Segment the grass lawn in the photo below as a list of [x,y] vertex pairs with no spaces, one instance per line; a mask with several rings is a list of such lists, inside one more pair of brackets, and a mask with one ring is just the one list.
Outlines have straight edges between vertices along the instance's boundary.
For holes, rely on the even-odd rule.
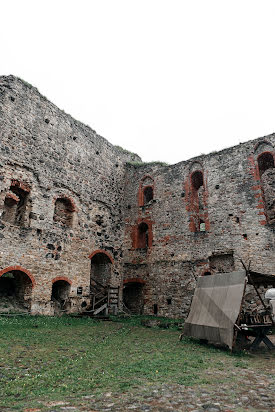
[[[107,391],[124,392],[141,386],[164,382],[191,385],[214,383],[212,373],[211,377],[205,372],[211,368],[211,371],[231,370],[250,367],[259,368],[263,367],[262,362],[255,362],[252,356],[244,353],[235,354],[208,346],[204,346],[191,339],[178,340],[180,331],[174,329],[146,328],[140,325],[140,317],[117,322],[100,322],[90,319],[65,317],[59,318],[18,316],[16,317],[0,317],[0,410],[5,410],[5,406],[24,411],[24,407],[41,407],[41,402],[49,400],[66,400],[91,394],[99,395]],[[221,382],[221,376],[217,374],[217,382]],[[225,375],[224,379],[230,379],[230,373]]]

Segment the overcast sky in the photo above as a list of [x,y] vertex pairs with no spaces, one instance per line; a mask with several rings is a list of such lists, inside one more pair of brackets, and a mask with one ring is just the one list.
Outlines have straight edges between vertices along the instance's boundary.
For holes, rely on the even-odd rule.
[[0,0],[1,74],[14,74],[36,86],[43,95],[77,119],[89,125],[112,143],[138,153],[144,161],[158,160],[174,163],[205,153],[231,146],[275,131],[275,0],[76,0]]

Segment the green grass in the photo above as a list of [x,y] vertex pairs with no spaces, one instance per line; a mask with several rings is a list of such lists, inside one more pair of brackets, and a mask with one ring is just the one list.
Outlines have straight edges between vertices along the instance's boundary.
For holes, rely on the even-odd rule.
[[0,409],[7,406],[20,409],[27,405],[37,405],[38,401],[66,399],[87,394],[100,394],[107,391],[124,392],[141,386],[164,382],[187,385],[206,384],[210,383],[205,371],[210,368],[220,370],[228,368],[245,368],[251,361],[249,355],[239,354],[233,355],[229,352],[204,345],[187,338],[179,341],[179,333],[173,325],[168,329],[140,327],[140,318],[123,319],[119,322],[100,322],[90,319],[83,319],[67,317],[57,318],[20,316],[16,317],[0,317]]

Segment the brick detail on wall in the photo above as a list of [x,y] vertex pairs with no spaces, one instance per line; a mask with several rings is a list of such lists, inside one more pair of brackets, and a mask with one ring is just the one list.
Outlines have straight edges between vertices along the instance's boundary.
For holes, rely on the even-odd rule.
[[59,277],[54,277],[56,278],[52,279],[52,283],[54,283],[58,281],[65,281],[71,285],[72,285],[72,281],[66,277],[64,276],[57,276]]
[[114,261],[114,260],[112,256],[106,251],[101,249],[98,249],[94,251],[89,255],[90,260],[91,259],[97,254],[103,254],[107,256],[110,260],[113,265]]
[[148,235],[147,242],[147,248],[149,251],[152,247],[153,239],[153,235],[152,226],[153,222],[149,219],[147,219],[139,218],[136,223],[132,228],[131,239],[132,237],[132,249],[146,248],[145,244],[143,244],[143,239],[140,239],[140,230],[139,232],[140,225],[144,224],[148,226],[148,230],[147,237]]
[[[261,155],[265,153],[269,153],[271,152],[263,152],[259,155],[258,155],[256,159],[255,158],[253,154],[248,157],[249,169],[248,169],[254,180],[254,184],[252,187],[252,191],[254,192],[254,196],[256,200],[259,218],[259,223],[262,225],[266,225],[268,222],[266,210],[265,200],[265,196],[262,182],[259,169],[258,160]],[[275,161],[275,158],[274,153],[271,153],[273,157]]]
[[140,207],[145,205],[144,192],[145,189],[151,187],[153,191],[153,195],[155,191],[155,187],[154,180],[151,176],[147,175],[145,175],[141,180],[139,185],[138,196],[138,206]]

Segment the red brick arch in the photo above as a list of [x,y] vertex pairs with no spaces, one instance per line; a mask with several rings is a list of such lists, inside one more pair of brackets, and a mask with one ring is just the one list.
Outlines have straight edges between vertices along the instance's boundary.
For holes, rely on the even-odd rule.
[[53,202],[55,205],[56,200],[61,199],[68,200],[71,204],[72,208],[71,212],[76,212],[77,210],[77,208],[74,200],[71,196],[61,193],[60,194],[56,194],[53,198]]
[[147,283],[142,279],[138,278],[128,278],[123,281],[124,284],[131,283],[136,283],[143,284]]
[[65,281],[71,285],[72,285],[72,281],[66,277],[62,276],[59,276],[55,278],[52,280],[52,283],[54,283],[61,280],[64,281]]
[[16,266],[10,266],[1,270],[0,273],[0,277],[6,273],[13,271],[19,271],[25,273],[30,279],[32,283],[32,289],[36,284],[36,282],[33,276],[29,270],[25,269],[22,267],[18,265],[14,265]]
[[91,259],[97,254],[105,254],[110,260],[112,264],[114,263],[114,259],[113,258],[109,253],[104,250],[97,249],[99,250],[96,250],[89,255],[90,260]]
[[[139,185],[138,196],[138,206],[144,206],[144,189],[147,187],[151,187],[153,190],[153,194],[155,191],[155,183],[153,178],[149,175],[145,175],[141,180]],[[144,187],[144,182],[146,179],[150,179],[151,181],[151,183],[150,183],[145,186]]]

